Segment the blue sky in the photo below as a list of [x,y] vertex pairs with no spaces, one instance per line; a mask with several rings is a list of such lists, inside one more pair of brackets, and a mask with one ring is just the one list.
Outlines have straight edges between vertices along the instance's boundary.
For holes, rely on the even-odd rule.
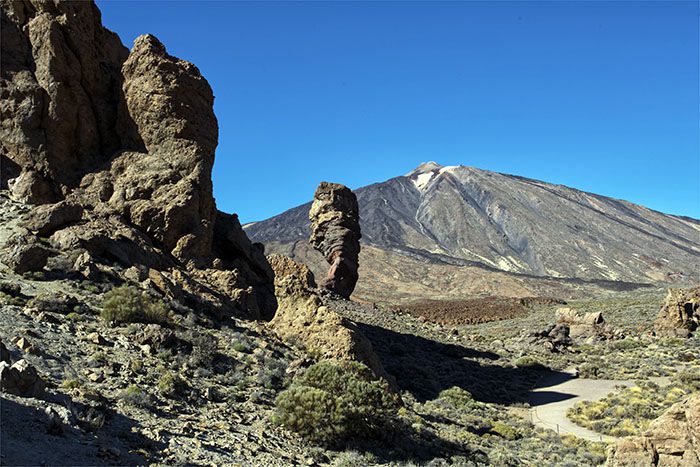
[[444,165],[461,164],[544,180],[635,202],[665,212],[700,218],[699,39],[698,2],[366,2],[344,2],[100,1],[104,25],[117,32],[128,48],[139,34],[154,33],[172,54],[195,63],[213,87],[220,134],[213,180],[218,209],[239,214],[242,222],[264,219],[309,200],[320,180],[340,182],[355,188],[406,173],[423,161],[434,160]]

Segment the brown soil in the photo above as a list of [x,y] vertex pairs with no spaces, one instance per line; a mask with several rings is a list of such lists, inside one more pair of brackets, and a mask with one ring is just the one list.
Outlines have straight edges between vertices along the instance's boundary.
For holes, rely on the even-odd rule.
[[400,311],[408,313],[416,317],[441,324],[452,325],[475,324],[514,318],[526,314],[532,305],[566,304],[564,300],[546,297],[531,297],[519,298],[497,297],[486,297],[461,300],[424,300],[412,303],[401,307]]

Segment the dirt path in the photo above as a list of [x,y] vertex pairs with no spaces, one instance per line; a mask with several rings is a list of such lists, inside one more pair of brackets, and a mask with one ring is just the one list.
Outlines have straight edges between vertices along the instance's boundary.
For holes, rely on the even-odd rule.
[[552,373],[542,377],[536,388],[531,391],[529,401],[531,407],[530,416],[532,423],[539,427],[555,430],[562,434],[568,433],[587,440],[596,441],[614,441],[616,438],[595,432],[577,425],[567,418],[566,413],[568,409],[578,402],[586,400],[592,401],[600,399],[613,392],[618,385],[633,386],[634,382],[615,380],[598,380],[579,378],[572,374],[562,373]]

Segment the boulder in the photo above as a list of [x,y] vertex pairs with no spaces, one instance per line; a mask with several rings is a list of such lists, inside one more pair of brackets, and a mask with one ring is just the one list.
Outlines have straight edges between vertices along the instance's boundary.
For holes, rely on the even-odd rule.
[[657,318],[654,324],[654,328],[657,334],[681,337],[688,337],[696,330],[700,327],[700,287],[696,287],[691,289],[669,289],[664,303],[661,308]]
[[10,195],[12,199],[23,203],[36,204],[47,203],[55,201],[58,199],[53,187],[46,179],[45,177],[35,170],[23,170],[18,177],[11,179],[6,182],[10,190]]
[[352,360],[364,363],[378,376],[391,380],[374,351],[370,342],[353,322],[343,317],[323,304],[321,298],[310,288],[313,284],[312,277],[308,267],[289,258],[279,255],[270,255],[268,259],[275,273],[275,292],[278,304],[276,314],[269,324],[273,331],[284,340],[299,343],[311,353],[323,359]]
[[610,448],[606,465],[610,467],[633,466],[661,466],[696,467],[700,465],[700,433],[697,429],[700,423],[700,394],[695,394],[683,401],[675,404],[650,424],[648,430],[641,436],[623,438]]
[[24,358],[11,365],[4,361],[0,362],[0,388],[4,392],[23,397],[38,397],[42,395],[46,385],[38,375],[36,369],[28,362]]
[[566,307],[556,309],[557,323],[568,326],[570,338],[584,338],[594,336],[604,336],[610,334],[610,329],[605,322],[601,312],[595,312],[583,313],[574,309]]
[[46,265],[49,257],[51,253],[50,250],[40,243],[36,237],[27,231],[15,233],[4,245],[4,255],[3,262],[17,274],[24,274],[28,272],[41,271]]
[[77,222],[81,219],[83,211],[83,207],[79,204],[64,201],[54,204],[38,206],[30,212],[24,221],[24,227],[41,237],[47,237],[64,226]]
[[314,195],[314,199],[309,214],[311,225],[310,244],[323,255],[330,266],[327,276],[319,285],[344,298],[349,298],[353,291],[358,279],[360,245],[359,241],[361,237],[359,221],[359,210],[356,196],[350,189],[340,184],[321,182]]

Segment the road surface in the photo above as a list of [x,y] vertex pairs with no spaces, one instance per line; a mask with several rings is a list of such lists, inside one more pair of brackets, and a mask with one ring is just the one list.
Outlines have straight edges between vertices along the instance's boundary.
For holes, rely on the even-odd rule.
[[575,424],[566,417],[567,410],[578,402],[586,400],[591,401],[600,399],[615,391],[615,386],[621,385],[630,387],[634,385],[632,381],[609,380],[599,380],[579,378],[570,373],[550,372],[541,378],[536,387],[530,393],[529,398],[531,422],[539,427],[555,430],[562,434],[568,433],[587,440],[596,441],[613,441],[617,438],[598,433]]

